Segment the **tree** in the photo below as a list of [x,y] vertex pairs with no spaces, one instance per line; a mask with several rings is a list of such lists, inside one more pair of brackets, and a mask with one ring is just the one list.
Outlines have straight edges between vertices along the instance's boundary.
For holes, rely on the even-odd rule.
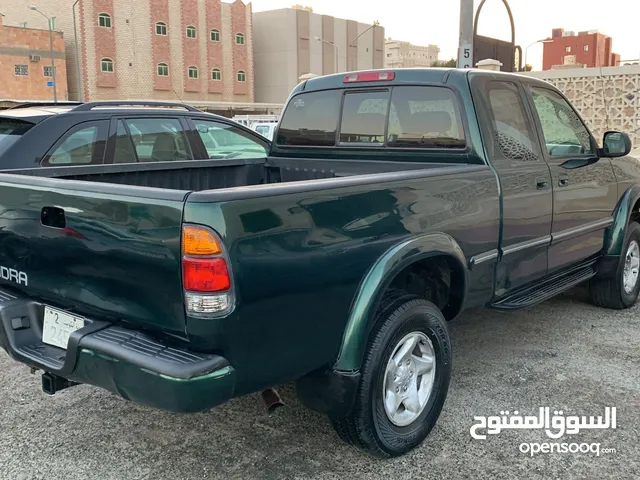
[[293,9],[305,10],[306,11],[313,12],[313,11],[312,7],[306,6],[304,6],[300,4],[297,4],[292,6]]
[[431,66],[434,67],[442,67],[455,68],[457,64],[456,60],[453,58],[449,59],[451,60],[445,61],[441,61],[435,60],[437,61],[432,62]]

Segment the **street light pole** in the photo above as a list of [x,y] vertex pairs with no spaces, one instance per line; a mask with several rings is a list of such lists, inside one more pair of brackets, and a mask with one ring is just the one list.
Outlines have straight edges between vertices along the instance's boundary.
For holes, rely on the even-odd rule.
[[76,67],[77,84],[78,100],[83,102],[82,85],[81,73],[80,64],[80,57],[79,53],[78,40],[76,20],[76,13],[75,8],[80,0],[76,0],[72,8],[73,12],[74,34],[75,43]]
[[547,39],[543,39],[541,40],[537,40],[533,42],[525,48],[524,69],[528,65],[529,65],[527,60],[528,56],[528,51],[530,47],[539,43],[551,43],[554,41]]
[[[372,25],[357,36],[349,43],[349,47],[356,47],[358,46],[353,44],[361,37],[369,31],[380,25],[380,21],[375,20]],[[375,69],[375,36],[373,42],[374,44],[372,50],[372,64]],[[357,70],[358,56],[356,52],[356,68]],[[349,56],[349,50],[347,53],[347,59]],[[347,63],[348,65],[348,60]]]
[[339,68],[338,65],[338,48],[335,44],[316,36],[314,39],[321,42],[329,45],[333,47],[335,51],[335,73],[338,73]]
[[57,93],[56,72],[54,55],[53,44],[53,35],[51,18],[50,18],[38,9],[35,5],[30,5],[29,9],[40,13],[43,17],[47,19],[49,28],[50,51],[51,63],[52,74],[53,84],[53,95],[54,103],[58,104],[57,103]]
[[353,39],[349,44],[349,46],[354,47],[353,43],[369,31],[376,27],[380,25],[379,21],[375,21],[370,27],[365,30],[360,34]]

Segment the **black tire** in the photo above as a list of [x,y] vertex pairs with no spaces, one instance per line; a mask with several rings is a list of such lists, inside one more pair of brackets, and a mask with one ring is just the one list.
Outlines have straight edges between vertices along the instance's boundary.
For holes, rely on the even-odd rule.
[[[349,415],[339,418],[331,417],[330,420],[341,439],[377,457],[386,458],[398,456],[408,452],[423,442],[435,424],[440,414],[447,395],[451,374],[451,346],[447,324],[442,314],[433,303],[402,291],[393,290],[384,296],[377,314],[375,325],[368,342],[361,371],[361,377],[353,407]],[[390,358],[399,342],[408,334],[421,331],[431,341],[436,361],[435,377],[431,394],[423,411],[411,424],[399,428],[389,420],[382,401],[385,369]]]
[[625,266],[626,254],[630,244],[634,241],[640,245],[640,225],[636,222],[630,222],[626,231],[624,245],[618,266],[615,273],[607,278],[595,277],[589,281],[589,289],[590,297],[593,303],[598,306],[611,309],[625,309],[631,307],[636,303],[640,290],[640,281],[636,281],[636,285],[632,291],[628,293],[624,289],[623,278]]

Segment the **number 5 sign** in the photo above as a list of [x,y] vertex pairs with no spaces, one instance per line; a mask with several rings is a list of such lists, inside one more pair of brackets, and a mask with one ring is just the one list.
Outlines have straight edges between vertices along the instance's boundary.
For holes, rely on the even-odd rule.
[[473,68],[473,46],[470,44],[465,44],[460,47],[458,59],[458,68]]

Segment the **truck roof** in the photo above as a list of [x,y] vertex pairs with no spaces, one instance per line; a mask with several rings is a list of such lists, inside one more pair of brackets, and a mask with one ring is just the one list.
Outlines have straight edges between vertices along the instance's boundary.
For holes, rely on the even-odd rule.
[[434,67],[430,68],[377,69],[348,72],[317,77],[303,81],[292,91],[292,95],[302,91],[306,92],[342,88],[352,86],[360,88],[373,85],[364,81],[349,83],[344,79],[353,75],[371,75],[377,73],[388,73],[393,74],[393,79],[375,81],[375,86],[390,86],[404,83],[419,84],[445,84],[450,76],[457,75],[464,76],[469,75],[487,75],[505,77],[522,77],[542,83],[548,83],[534,77],[508,72],[500,72],[478,69],[466,69]]

